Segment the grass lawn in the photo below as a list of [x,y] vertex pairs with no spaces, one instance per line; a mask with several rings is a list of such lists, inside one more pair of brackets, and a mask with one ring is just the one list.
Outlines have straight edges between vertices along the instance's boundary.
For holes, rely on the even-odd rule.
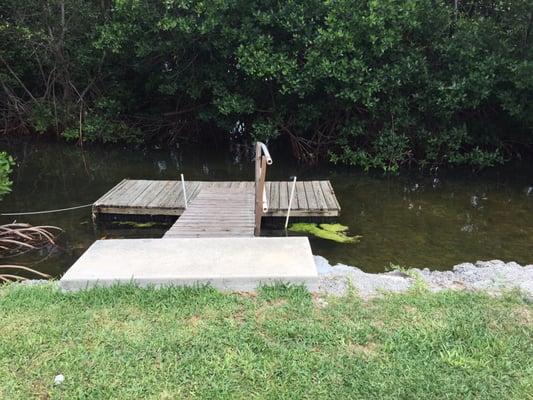
[[[210,288],[146,290],[130,287],[93,290],[76,294],[62,294],[50,286],[38,287],[7,285],[0,289],[0,399],[108,399],[249,398],[292,399],[308,398],[411,399],[533,399],[533,307],[516,294],[495,298],[480,294],[453,292],[431,294],[419,289],[408,294],[392,295],[364,302],[355,295],[318,301],[301,288],[266,287],[256,296],[222,294]],[[63,385],[53,386],[54,377],[57,373],[66,376]]]

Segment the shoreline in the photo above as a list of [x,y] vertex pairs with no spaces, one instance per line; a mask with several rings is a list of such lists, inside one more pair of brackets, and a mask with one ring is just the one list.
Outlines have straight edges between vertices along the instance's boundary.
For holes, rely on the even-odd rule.
[[[520,290],[529,301],[533,302],[533,263],[523,266],[515,262],[506,263],[500,260],[480,261],[473,263],[461,263],[453,266],[451,270],[444,271],[415,268],[378,273],[367,273],[357,267],[339,263],[332,266],[327,259],[319,255],[313,255],[318,274],[317,295],[345,296],[351,290],[355,290],[360,297],[367,299],[386,293],[403,293],[418,286],[433,292],[448,290],[482,291],[492,295],[498,295],[511,290]],[[39,279],[31,279],[20,283],[24,285],[39,285],[50,281]]]
[[363,298],[375,297],[383,292],[404,292],[418,284],[424,285],[429,291],[436,292],[447,289],[456,290],[485,291],[490,294],[500,294],[505,291],[517,289],[523,292],[529,299],[533,300],[533,264],[522,266],[515,262],[506,263],[500,260],[480,261],[473,263],[466,262],[453,266],[452,270],[442,271],[414,268],[404,271],[397,270],[381,273],[367,273],[356,267],[343,264],[331,265],[327,259],[318,255],[314,255],[315,262],[319,276],[319,292],[343,297],[352,287]]

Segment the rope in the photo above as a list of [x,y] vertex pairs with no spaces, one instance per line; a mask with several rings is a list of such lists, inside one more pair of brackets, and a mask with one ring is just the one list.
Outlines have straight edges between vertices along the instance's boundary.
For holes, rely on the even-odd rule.
[[29,215],[44,214],[53,213],[72,210],[79,209],[92,206],[92,202],[91,204],[87,204],[73,207],[58,209],[49,210],[41,211],[26,212],[12,213],[0,213],[1,216],[14,216]]

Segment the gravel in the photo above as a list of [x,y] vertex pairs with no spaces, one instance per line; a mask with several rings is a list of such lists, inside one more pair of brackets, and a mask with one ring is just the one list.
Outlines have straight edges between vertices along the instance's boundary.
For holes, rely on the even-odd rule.
[[414,284],[416,275],[430,290],[435,292],[446,289],[465,290],[481,290],[494,294],[498,294],[505,290],[518,289],[533,301],[533,265],[522,266],[514,262],[506,263],[500,260],[480,261],[455,265],[451,271],[433,271],[427,268],[409,270],[409,275],[396,271],[375,274],[363,272],[360,268],[340,264],[332,265],[323,257],[315,255],[315,261],[319,275],[319,291],[335,295],[345,295],[351,286],[363,297],[372,297],[384,292],[403,292],[407,290]]

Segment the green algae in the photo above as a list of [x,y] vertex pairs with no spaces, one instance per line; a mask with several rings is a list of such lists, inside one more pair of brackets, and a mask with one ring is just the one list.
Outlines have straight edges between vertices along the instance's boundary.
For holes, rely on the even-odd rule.
[[344,232],[348,231],[348,226],[336,223],[337,224],[330,224],[322,223],[324,224],[319,224],[319,226],[320,228],[329,232],[333,232],[337,233]]
[[298,232],[311,234],[316,237],[341,243],[356,243],[360,240],[362,236],[349,236],[345,233],[348,231],[348,227],[340,224],[321,224],[319,225],[315,223],[295,223],[288,228],[292,232]]
[[149,228],[160,227],[166,225],[159,222],[144,222],[124,221],[117,221],[113,222],[113,224],[114,225],[124,226],[132,228]]

